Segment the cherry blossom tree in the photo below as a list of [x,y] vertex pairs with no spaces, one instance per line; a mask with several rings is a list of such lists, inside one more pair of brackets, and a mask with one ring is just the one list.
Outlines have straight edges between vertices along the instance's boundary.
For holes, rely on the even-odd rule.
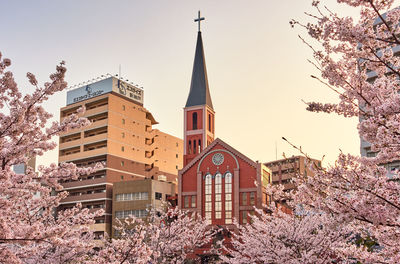
[[[24,95],[20,91],[11,72],[7,70],[11,63],[10,59],[4,58],[0,55],[0,201],[0,260],[9,263],[75,263],[80,257],[84,257],[93,247],[93,238],[89,229],[89,225],[94,223],[94,217],[103,213],[102,211],[90,214],[87,209],[81,209],[80,205],[71,209],[61,212],[55,217],[55,209],[59,204],[60,200],[67,196],[67,192],[63,192],[59,180],[76,179],[81,175],[93,172],[98,168],[78,168],[73,164],[52,164],[47,167],[39,165],[37,173],[33,168],[27,167],[26,172],[22,174],[13,172],[13,166],[19,164],[27,164],[29,159],[56,148],[56,143],[51,140],[60,133],[89,124],[88,120],[74,115],[69,116],[60,123],[54,122],[48,126],[47,121],[53,116],[44,110],[42,104],[53,94],[66,88],[67,84],[64,80],[66,69],[63,62],[56,67],[56,72],[50,75],[50,81],[40,87],[33,73],[26,74],[30,83],[33,87],[32,92]],[[53,191],[59,191],[56,195]]]
[[337,251],[336,249],[342,247],[343,235],[343,231],[340,225],[332,221],[331,217],[325,214],[308,214],[304,215],[288,214],[278,210],[273,213],[266,213],[261,210],[256,210],[257,214],[250,216],[251,224],[243,225],[235,224],[238,232],[232,232],[231,248],[225,247],[226,254],[221,255],[221,259],[227,263],[237,264],[244,263],[283,263],[294,264],[331,263],[338,260]]
[[320,77],[311,76],[339,95],[339,102],[334,104],[330,103],[308,102],[308,111],[334,113],[347,117],[355,117],[360,119],[358,127],[360,137],[371,144],[371,151],[376,153],[376,157],[360,157],[348,154],[340,153],[336,163],[327,169],[314,167],[315,177],[301,178],[297,182],[299,186],[298,197],[300,203],[334,216],[337,221],[352,228],[351,235],[375,241],[379,245],[371,250],[363,246],[355,247],[350,244],[339,252],[344,259],[357,259],[365,263],[400,263],[400,187],[399,170],[388,171],[384,165],[400,159],[400,68],[400,58],[396,53],[400,45],[400,9],[393,6],[394,0],[337,0],[337,2],[360,10],[360,18],[356,21],[350,17],[342,17],[316,1],[311,4],[315,7],[315,14],[308,14],[309,22],[291,21],[291,25],[303,27],[309,33],[307,38],[300,37],[313,51],[312,63],[320,73]]
[[117,237],[110,240],[105,240],[105,245],[100,251],[89,263],[184,263],[189,257],[193,258],[197,249],[210,242],[214,233],[210,228],[205,220],[195,215],[191,215],[176,208],[163,211],[151,209],[147,218],[143,220],[131,216],[121,221],[114,227],[117,232]]

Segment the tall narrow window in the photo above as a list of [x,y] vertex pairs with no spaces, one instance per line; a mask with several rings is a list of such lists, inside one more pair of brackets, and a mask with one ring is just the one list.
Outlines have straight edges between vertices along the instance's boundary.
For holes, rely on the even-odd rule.
[[211,114],[208,114],[208,128],[210,132],[212,132],[211,127],[211,122],[212,124],[211,119]]
[[255,192],[251,192],[250,195],[250,205],[255,205]]
[[254,216],[255,212],[254,210],[250,211],[249,212],[250,223],[253,223],[253,219],[252,216]]
[[221,197],[222,193],[222,177],[221,173],[218,172],[215,176],[215,219],[220,219],[222,218],[221,214],[222,210],[222,201]]
[[225,175],[225,223],[228,224],[232,224],[232,174],[229,172],[228,171]]
[[192,118],[193,130],[196,130],[198,126],[197,125],[197,113],[196,112],[192,114]]
[[191,140],[189,140],[189,144],[188,149],[189,147],[188,151],[188,154],[192,154],[192,147]]
[[241,193],[242,195],[242,205],[247,205],[247,193],[243,192],[245,193]]
[[201,151],[201,140],[198,140],[198,153],[202,152]]
[[196,195],[192,195],[191,198],[191,207],[194,208],[196,207]]
[[248,223],[247,218],[247,211],[242,211],[242,224],[247,224]]
[[189,207],[189,196],[184,196],[184,207],[187,208]]
[[208,224],[211,224],[212,208],[212,178],[211,174],[207,174],[205,177],[205,217],[207,221]]
[[197,152],[196,144],[196,140],[193,140],[193,153],[196,154],[197,153],[196,150]]

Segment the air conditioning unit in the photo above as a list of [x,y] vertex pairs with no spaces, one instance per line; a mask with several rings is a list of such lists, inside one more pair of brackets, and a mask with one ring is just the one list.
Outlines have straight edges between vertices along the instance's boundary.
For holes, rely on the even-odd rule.
[[159,175],[158,178],[159,181],[167,181],[167,177],[164,175]]

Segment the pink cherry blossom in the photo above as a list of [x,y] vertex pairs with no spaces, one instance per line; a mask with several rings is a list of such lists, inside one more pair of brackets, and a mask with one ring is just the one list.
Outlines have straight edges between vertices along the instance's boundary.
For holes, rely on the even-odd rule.
[[[356,8],[361,12],[358,21],[348,17],[343,17],[314,0],[315,14],[309,14],[309,21],[305,23],[293,20],[290,25],[305,28],[308,38],[301,37],[302,41],[312,49],[314,59],[312,63],[320,73],[320,77],[313,77],[326,87],[338,94],[339,100],[336,104],[313,102],[308,103],[308,111],[334,113],[347,117],[358,117],[360,121],[358,127],[360,137],[371,144],[371,150],[377,153],[376,157],[362,157],[341,153],[335,164],[326,169],[319,168],[310,164],[315,173],[313,177],[299,177],[297,181],[299,188],[293,200],[308,208],[332,216],[335,221],[352,232],[342,241],[343,245],[335,250],[341,261],[357,259],[363,263],[400,263],[400,191],[399,170],[389,171],[381,165],[400,160],[400,70],[400,57],[395,53],[400,45],[400,9],[393,6],[393,0],[384,1],[376,0],[340,0],[336,2]],[[370,238],[377,243],[376,247],[367,249],[363,246],[354,246],[354,240],[356,236],[364,238]]]
[[206,221],[197,215],[191,215],[176,208],[175,209],[161,210],[150,209],[148,217],[144,220],[131,216],[121,221],[114,227],[118,234],[116,238],[104,240],[104,248],[87,263],[125,263],[160,263],[185,263],[189,258],[194,261],[195,251],[202,246],[210,242],[213,235],[213,231],[209,227]]
[[67,196],[67,192],[63,192],[59,180],[76,179],[80,176],[94,172],[100,165],[93,168],[79,168],[72,164],[52,164],[48,166],[39,166],[36,173],[33,168],[27,167],[26,172],[22,174],[18,174],[13,171],[13,166],[19,164],[27,164],[28,160],[56,147],[54,136],[74,128],[79,128],[88,124],[87,119],[72,115],[64,119],[62,123],[54,122],[48,126],[48,119],[53,116],[44,110],[41,104],[56,92],[65,89],[67,85],[64,79],[66,69],[63,62],[56,67],[56,72],[50,75],[50,81],[43,86],[39,86],[34,75],[28,72],[27,76],[34,89],[32,93],[23,95],[14,80],[13,75],[7,68],[12,62],[8,59],[1,60],[0,53],[0,106],[2,110],[0,114],[0,257],[1,263],[76,263],[78,259],[83,258],[92,252],[95,245],[89,225],[94,224],[94,217],[104,214],[100,210],[90,214],[88,209],[82,209],[80,204],[73,208],[60,212],[55,217],[55,210],[61,200]]

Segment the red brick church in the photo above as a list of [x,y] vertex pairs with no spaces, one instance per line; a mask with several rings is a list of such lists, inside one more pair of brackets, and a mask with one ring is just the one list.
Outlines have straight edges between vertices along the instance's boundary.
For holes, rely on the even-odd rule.
[[198,213],[213,225],[231,225],[235,217],[241,224],[249,221],[248,215],[254,213],[254,206],[260,208],[267,203],[267,196],[265,192],[265,187],[270,181],[270,170],[261,163],[253,161],[219,138],[215,139],[215,113],[212,102],[209,87],[201,32],[199,27],[192,76],[189,94],[184,110],[184,168],[179,171],[178,186],[178,208]]

